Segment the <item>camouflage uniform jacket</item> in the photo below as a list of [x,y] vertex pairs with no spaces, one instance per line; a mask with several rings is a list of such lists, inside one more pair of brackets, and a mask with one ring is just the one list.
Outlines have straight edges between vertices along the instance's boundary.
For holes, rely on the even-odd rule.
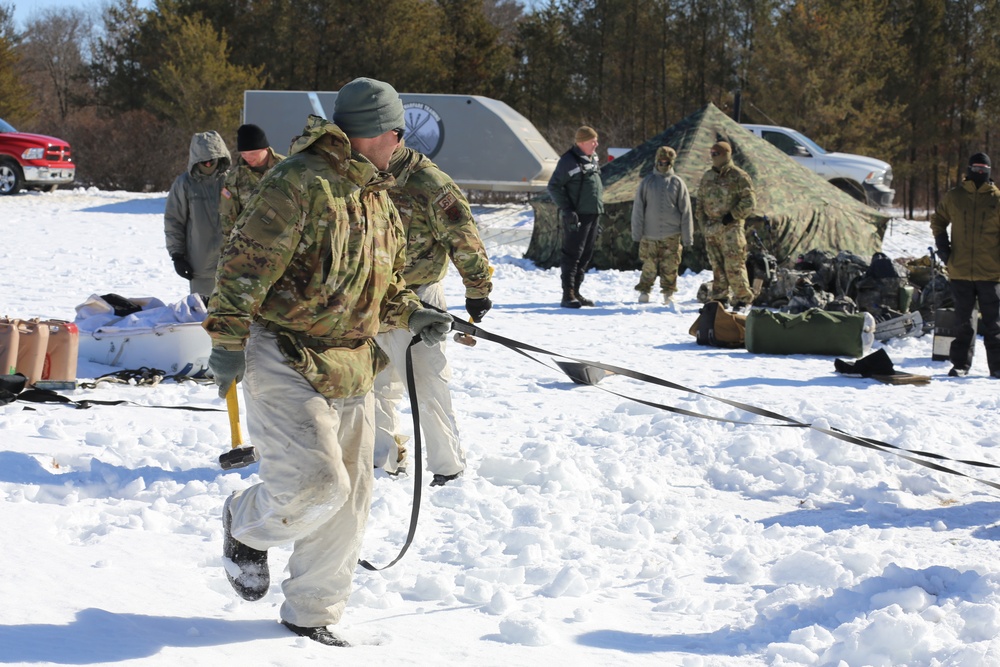
[[423,154],[408,148],[398,148],[394,154],[389,169],[396,179],[396,185],[389,190],[389,195],[399,212],[406,234],[406,261],[403,275],[406,285],[411,288],[441,281],[447,273],[449,256],[462,278],[466,291],[466,298],[486,298],[492,290],[491,275],[488,258],[466,198],[452,179]]
[[267,173],[223,250],[218,269],[218,285],[209,302],[208,315],[203,325],[213,339],[213,346],[234,350],[242,349],[252,320],[279,334],[279,343],[290,365],[304,375],[318,391],[331,399],[366,394],[385,360],[373,340],[382,321],[391,326],[405,326],[420,304],[413,292],[406,289],[401,275],[406,253],[402,223],[385,190],[395,181],[351,149],[348,139],[336,125],[312,115],[304,131],[292,146],[291,155]]
[[705,172],[700,182],[697,197],[695,218],[705,234],[714,233],[722,227],[722,218],[728,212],[738,222],[743,222],[751,215],[756,204],[756,199],[751,179],[747,173],[729,161],[719,169],[712,168]]
[[977,189],[972,181],[967,179],[959,186],[952,189],[945,194],[931,218],[931,230],[935,237],[946,233],[951,226],[951,252],[947,266],[949,278],[957,280],[1000,282],[1000,189],[990,181]]
[[228,172],[219,202],[220,225],[223,239],[227,239],[233,228],[238,217],[247,206],[257,186],[265,173],[285,157],[277,154],[269,146],[267,160],[260,168],[255,169],[246,163],[242,156],[238,156],[235,164]]

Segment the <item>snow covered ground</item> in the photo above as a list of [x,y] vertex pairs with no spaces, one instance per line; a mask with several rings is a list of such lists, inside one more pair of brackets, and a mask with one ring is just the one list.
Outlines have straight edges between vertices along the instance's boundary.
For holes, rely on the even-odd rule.
[[[354,665],[938,665],[1000,665],[1000,539],[998,491],[974,480],[935,471],[807,429],[783,428],[705,397],[612,377],[587,388],[496,344],[481,342],[473,348],[450,344],[454,400],[470,467],[463,478],[442,488],[426,488],[415,543],[399,564],[379,574],[360,570],[340,633],[358,646],[340,650],[295,637],[277,623],[287,548],[271,550],[273,588],[259,603],[242,602],[228,587],[221,561],[221,506],[226,495],[255,481],[255,468],[221,472],[215,459],[231,445],[226,415],[143,407],[169,405],[224,407],[211,385],[163,383],[155,387],[111,385],[65,393],[75,399],[126,399],[137,405],[77,409],[15,402],[0,408],[0,664],[287,665],[340,661]],[[559,275],[520,258],[532,223],[530,209],[477,209],[496,266],[494,308],[481,325],[491,332],[574,356],[641,370],[713,396],[750,403],[809,423],[960,459],[1000,463],[1000,382],[987,378],[981,340],[970,378],[947,378],[948,363],[931,361],[931,337],[896,339],[885,346],[897,369],[935,376],[928,386],[892,386],[836,374],[832,356],[766,356],[698,346],[687,332],[697,313],[696,290],[707,275],[683,275],[678,310],[635,302],[636,272],[590,272],[583,288],[598,307],[573,311],[558,308]],[[75,307],[95,292],[178,301],[187,294],[162,245],[163,195],[78,190],[0,198],[0,315],[73,319]],[[378,473],[363,556],[377,564],[389,562],[405,539],[413,479],[392,480]],[[885,240],[890,256],[923,255],[931,241],[926,222],[896,220]],[[755,423],[736,425],[679,416],[609,394],[603,388],[707,414]],[[461,282],[451,273],[446,285],[453,312],[464,317]],[[116,369],[82,360],[78,377],[93,378]],[[948,466],[999,483],[1000,473],[948,462]]]

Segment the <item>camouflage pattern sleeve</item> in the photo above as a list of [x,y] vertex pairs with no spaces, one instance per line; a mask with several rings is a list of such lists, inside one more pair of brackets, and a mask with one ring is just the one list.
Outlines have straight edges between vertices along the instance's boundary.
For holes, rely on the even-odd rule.
[[240,202],[238,182],[239,165],[228,172],[219,200],[219,216],[223,242],[228,238],[242,209]]
[[241,226],[224,244],[220,259],[216,288],[208,304],[209,315],[203,325],[213,340],[214,345],[228,349],[242,349],[249,332],[250,323],[271,288],[290,263],[301,236],[299,194],[289,182],[281,179],[272,179],[253,201],[247,210]]
[[736,203],[730,210],[731,215],[737,220],[745,220],[752,215],[756,204],[756,197],[751,178],[743,171],[734,169],[737,173],[738,177],[736,180],[738,190]]
[[423,307],[415,293],[406,287],[406,283],[403,277],[403,273],[406,263],[406,233],[397,211],[394,206],[389,205],[390,217],[396,243],[396,250],[393,260],[392,275],[387,288],[380,312],[380,322],[387,328],[402,328],[408,326],[409,319],[413,312]]
[[690,197],[687,187],[683,180],[677,176],[678,186],[678,200],[676,205],[681,217],[682,241],[683,247],[691,247],[693,240],[693,218]]
[[431,202],[431,212],[435,236],[446,245],[452,262],[462,277],[466,290],[466,298],[475,299],[488,297],[492,289],[491,272],[486,251],[467,200],[457,185],[452,182],[441,188]]
[[706,190],[706,181],[711,173],[711,169],[704,173],[699,184],[695,205],[694,221],[699,227],[704,228],[706,221],[705,217],[704,198],[704,194]]

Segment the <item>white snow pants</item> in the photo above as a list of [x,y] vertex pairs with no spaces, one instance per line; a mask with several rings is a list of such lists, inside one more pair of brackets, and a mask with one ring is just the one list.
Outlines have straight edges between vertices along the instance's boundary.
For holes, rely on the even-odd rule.
[[373,393],[361,397],[331,400],[318,393],[304,377],[285,363],[273,332],[253,324],[246,349],[247,367],[243,383],[251,445],[260,450],[260,482],[239,493],[231,504],[233,538],[260,551],[293,541],[293,551],[288,564],[289,577],[281,584],[285,600],[280,609],[281,619],[298,626],[315,627],[336,624],[341,618],[350,593],[370,507],[373,478]]
[[[432,474],[453,475],[464,470],[466,462],[454,416],[449,385],[451,370],[447,360],[444,342],[431,346],[418,342],[412,349],[413,372],[428,469]],[[397,405],[406,393],[406,376],[405,353],[414,335],[406,329],[395,329],[378,335],[375,340],[390,359],[389,365],[376,377],[374,390],[375,396],[375,463],[389,472],[395,472],[397,465],[398,445],[408,439],[402,434]],[[442,309],[447,308],[443,288],[439,282],[417,287],[416,293],[424,302]]]

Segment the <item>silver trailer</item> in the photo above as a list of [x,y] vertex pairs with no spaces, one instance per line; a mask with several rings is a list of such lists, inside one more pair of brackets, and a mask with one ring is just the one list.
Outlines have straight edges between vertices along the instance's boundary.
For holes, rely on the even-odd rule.
[[[505,103],[487,97],[438,94],[400,94],[404,106],[406,125],[405,144],[428,156],[463,189],[526,192],[543,191],[560,157],[529,121]],[[331,119],[337,92],[277,91],[253,90],[244,93],[243,122],[256,124],[264,130],[276,151],[284,153],[303,128],[309,113]]]

